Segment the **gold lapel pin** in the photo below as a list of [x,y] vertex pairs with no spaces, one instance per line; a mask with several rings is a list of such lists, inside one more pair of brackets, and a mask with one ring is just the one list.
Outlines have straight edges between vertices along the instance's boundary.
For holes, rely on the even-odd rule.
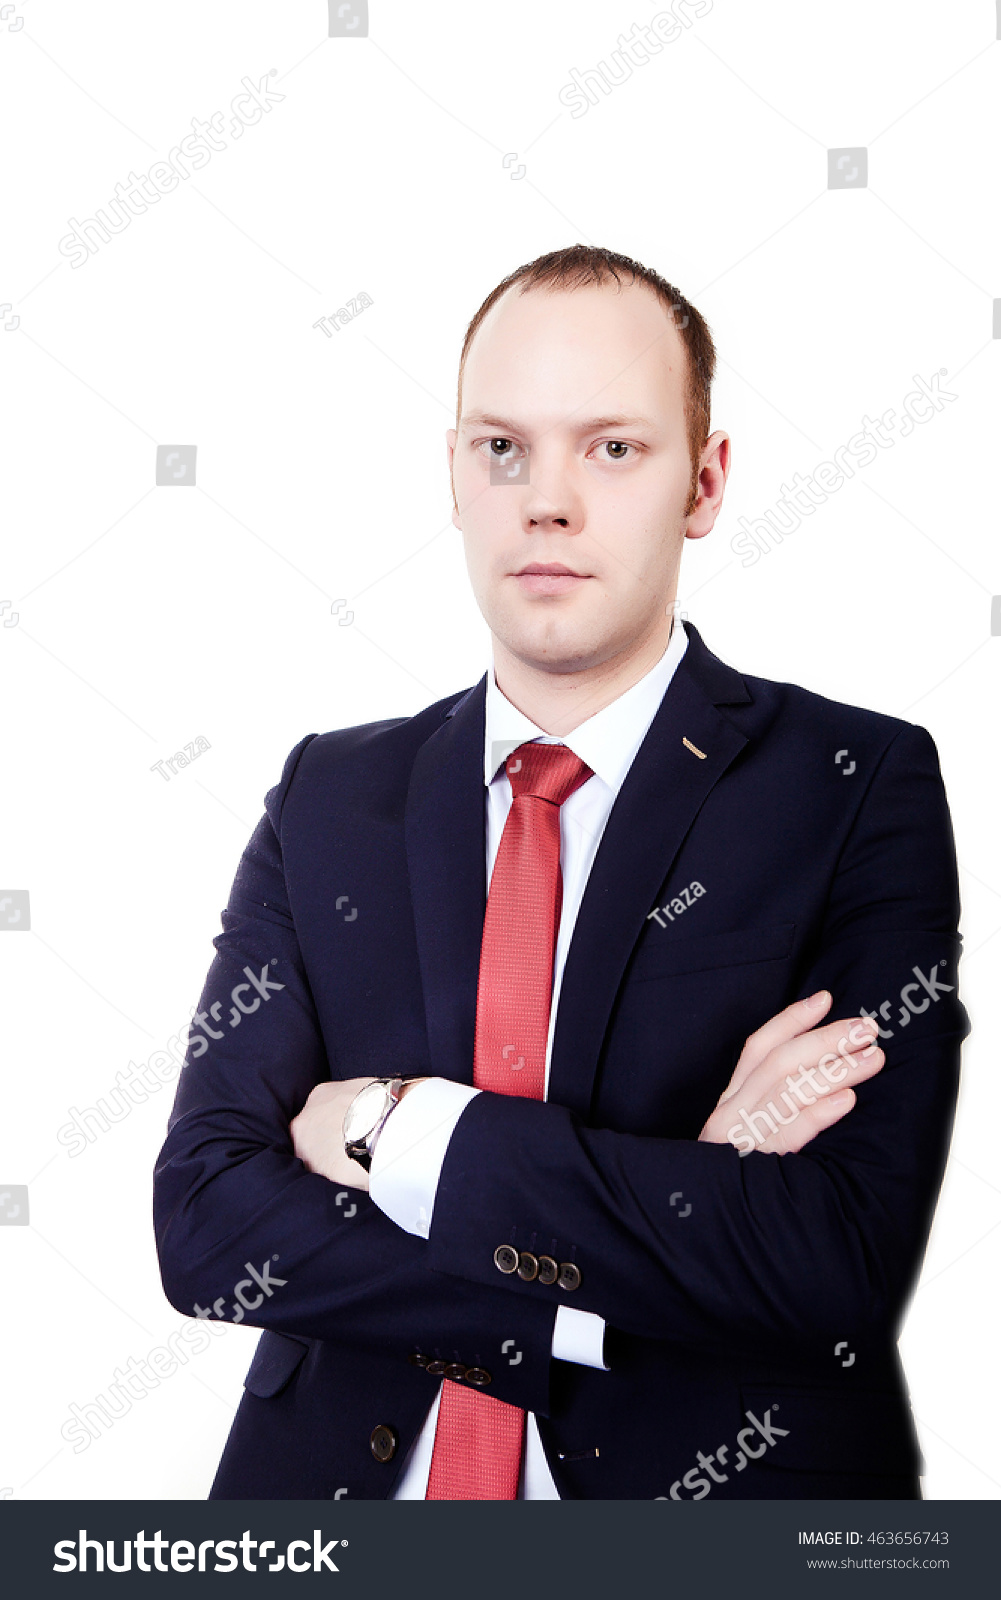
[[683,737],[683,745],[700,759],[707,759],[706,753],[698,749],[694,744],[689,741],[687,737]]

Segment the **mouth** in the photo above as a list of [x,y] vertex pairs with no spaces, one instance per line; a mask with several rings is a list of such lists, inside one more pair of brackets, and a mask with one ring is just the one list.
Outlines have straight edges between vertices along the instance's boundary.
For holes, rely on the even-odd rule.
[[543,595],[560,595],[570,592],[589,580],[590,575],[579,573],[560,563],[533,563],[527,565],[512,575],[524,592]]

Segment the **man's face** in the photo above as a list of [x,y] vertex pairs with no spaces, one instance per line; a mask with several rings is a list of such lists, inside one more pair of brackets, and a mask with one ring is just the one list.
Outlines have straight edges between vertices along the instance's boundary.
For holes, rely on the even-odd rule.
[[[634,282],[561,292],[508,290],[488,313],[472,342],[465,367],[459,431],[449,430],[448,442],[457,510],[452,519],[463,534],[467,565],[476,600],[496,640],[522,662],[553,673],[580,672],[630,652],[660,634],[665,640],[684,536],[709,532],[722,494],[725,460],[714,506],[686,515],[692,477],[685,418],[686,351],[665,307],[648,287]],[[512,471],[510,482],[491,483],[491,465]]]

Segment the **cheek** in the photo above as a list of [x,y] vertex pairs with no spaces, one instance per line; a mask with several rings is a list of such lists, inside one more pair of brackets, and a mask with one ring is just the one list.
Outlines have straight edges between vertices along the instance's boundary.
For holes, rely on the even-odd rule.
[[648,540],[655,537],[658,531],[674,526],[683,516],[689,493],[690,477],[687,463],[679,460],[653,467],[648,463],[633,471],[592,481],[585,487],[588,513],[596,528],[601,525],[610,532],[614,529],[620,538]]
[[511,554],[512,539],[516,539],[520,528],[518,495],[516,491],[492,485],[482,475],[466,470],[464,483],[456,478],[456,495],[463,535],[466,559],[470,572],[488,573],[505,554]]

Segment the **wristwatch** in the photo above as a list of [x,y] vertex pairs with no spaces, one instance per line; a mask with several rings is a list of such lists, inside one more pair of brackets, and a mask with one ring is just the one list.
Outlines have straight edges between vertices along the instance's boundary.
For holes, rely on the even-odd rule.
[[399,1101],[403,1086],[408,1080],[400,1076],[376,1080],[364,1087],[350,1102],[343,1120],[344,1149],[347,1155],[358,1162],[366,1171],[370,1170],[377,1139],[387,1119]]

